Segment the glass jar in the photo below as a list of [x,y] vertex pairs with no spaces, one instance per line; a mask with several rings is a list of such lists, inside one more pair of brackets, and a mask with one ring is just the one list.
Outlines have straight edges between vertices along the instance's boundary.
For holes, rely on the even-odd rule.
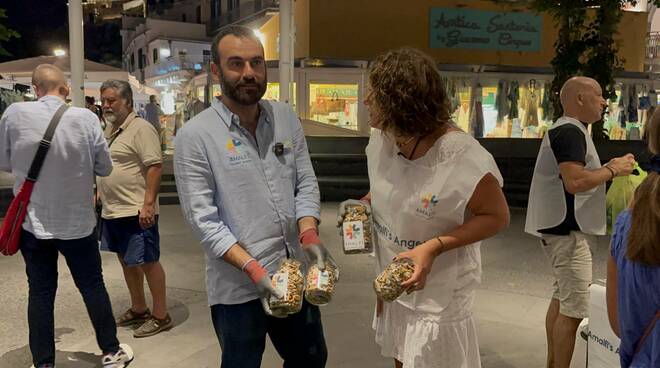
[[292,259],[285,259],[280,266],[277,272],[272,276],[272,283],[274,287],[284,293],[284,297],[280,299],[275,298],[271,296],[269,302],[271,310],[274,314],[293,314],[299,312],[302,307],[302,303],[304,283],[304,279],[301,270],[302,265],[299,261]]
[[383,300],[389,302],[396,300],[406,289],[401,284],[411,278],[414,271],[414,264],[412,260],[408,259],[399,259],[389,264],[374,281],[373,286],[378,297]]
[[309,269],[306,277],[305,298],[310,304],[321,306],[327,305],[331,300],[335,290],[335,285],[337,277],[337,271],[335,267],[329,263],[326,263],[326,267],[324,271],[321,271],[316,264],[312,264]]
[[342,230],[343,250],[345,254],[352,254],[371,253],[373,249],[373,241],[371,219],[367,212],[366,206],[358,204],[350,204],[345,207],[345,211],[344,220],[342,226]]

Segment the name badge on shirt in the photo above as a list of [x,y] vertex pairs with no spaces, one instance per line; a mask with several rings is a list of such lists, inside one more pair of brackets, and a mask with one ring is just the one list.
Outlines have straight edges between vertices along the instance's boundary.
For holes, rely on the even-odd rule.
[[230,166],[240,166],[252,161],[246,148],[241,141],[232,138],[228,138],[226,144],[226,148],[228,161]]

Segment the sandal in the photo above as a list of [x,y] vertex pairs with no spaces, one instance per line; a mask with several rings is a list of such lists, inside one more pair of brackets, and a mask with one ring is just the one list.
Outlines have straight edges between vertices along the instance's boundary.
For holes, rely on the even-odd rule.
[[139,338],[153,336],[161,332],[168,330],[174,326],[171,318],[168,313],[164,319],[158,319],[153,316],[134,332],[134,337]]
[[124,314],[117,318],[116,325],[120,327],[130,326],[136,324],[141,324],[150,319],[151,317],[151,313],[149,309],[141,314],[135,313],[132,309],[128,309]]

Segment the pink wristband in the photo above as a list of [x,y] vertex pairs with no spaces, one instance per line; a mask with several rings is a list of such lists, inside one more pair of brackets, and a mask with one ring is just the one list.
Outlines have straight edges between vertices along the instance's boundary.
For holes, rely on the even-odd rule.
[[243,265],[242,269],[255,284],[259,282],[261,279],[267,275],[267,271],[254,259],[251,259]]
[[316,229],[312,228],[309,228],[299,235],[299,242],[304,250],[305,249],[314,244],[321,244],[321,242]]

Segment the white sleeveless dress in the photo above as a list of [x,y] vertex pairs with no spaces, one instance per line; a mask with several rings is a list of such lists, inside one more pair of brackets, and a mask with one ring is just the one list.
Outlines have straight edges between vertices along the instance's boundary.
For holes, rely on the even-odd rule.
[[[421,158],[410,161],[399,155],[394,142],[378,131],[374,131],[367,147],[371,199],[376,237],[375,253],[380,273],[396,255],[439,235],[448,233],[463,224],[470,214],[466,207],[479,181],[490,172],[502,186],[503,180],[493,158],[474,138],[463,132],[450,132],[439,138],[431,149]],[[400,360],[406,368],[433,368],[437,367],[468,368],[481,368],[476,330],[471,312],[475,293],[481,279],[480,242],[444,253],[436,258],[424,289],[401,297],[397,301],[384,304],[382,316],[374,318],[373,326],[376,332],[376,342],[381,346],[382,354]]]

